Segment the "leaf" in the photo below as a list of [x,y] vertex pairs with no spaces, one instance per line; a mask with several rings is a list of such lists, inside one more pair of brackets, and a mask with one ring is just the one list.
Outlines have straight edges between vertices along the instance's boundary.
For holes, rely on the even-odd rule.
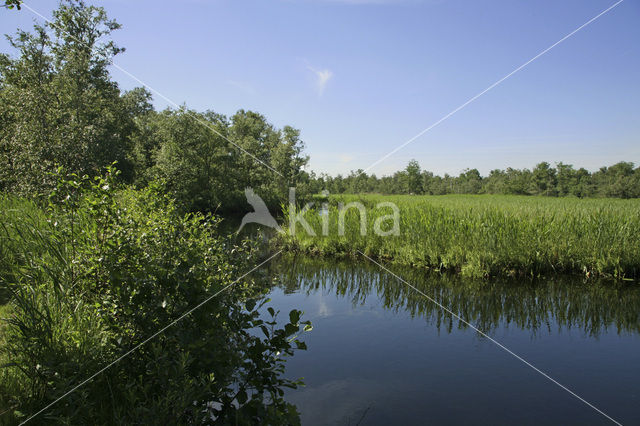
[[293,309],[289,314],[290,322],[293,324],[297,324],[299,321],[301,312],[297,310]]
[[247,311],[252,312],[255,307],[256,303],[255,300],[250,300],[248,301],[247,301],[245,306],[246,306]]
[[299,331],[299,327],[297,325],[291,324],[286,324],[285,327],[285,331],[286,335],[291,335]]
[[242,390],[239,390],[236,396],[237,399],[240,404],[245,404],[248,399],[248,397],[246,392],[244,389],[240,389]]
[[260,327],[262,331],[265,335],[268,339],[269,338],[269,334],[268,329],[266,326],[262,325]]

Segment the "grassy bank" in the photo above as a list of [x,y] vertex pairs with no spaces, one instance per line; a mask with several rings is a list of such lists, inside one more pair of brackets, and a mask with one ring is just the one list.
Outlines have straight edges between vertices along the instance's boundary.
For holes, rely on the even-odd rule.
[[[317,235],[309,235],[298,222],[295,233],[288,232],[280,238],[280,243],[288,249],[337,256],[357,255],[359,251],[376,258],[414,266],[458,271],[467,276],[536,275],[558,273],[574,273],[621,278],[638,278],[640,271],[640,200],[551,198],[516,196],[480,195],[422,196],[343,195],[330,197],[328,215],[326,219],[313,209],[303,215]],[[399,235],[380,236],[374,232],[375,220],[381,220],[381,230],[390,230],[392,219],[382,221],[381,217],[392,214],[391,207],[376,207],[383,202],[392,202],[399,208]],[[360,213],[355,207],[344,212],[344,236],[339,233],[339,205],[351,202],[362,202],[366,211],[365,235],[361,235]],[[328,220],[328,232],[324,236],[322,230],[324,220]]]

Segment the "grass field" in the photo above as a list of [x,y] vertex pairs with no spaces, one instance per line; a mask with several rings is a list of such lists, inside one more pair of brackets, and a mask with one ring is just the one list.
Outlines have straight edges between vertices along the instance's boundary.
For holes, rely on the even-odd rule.
[[[286,249],[338,256],[358,255],[358,251],[379,259],[415,266],[458,271],[467,276],[536,275],[558,273],[579,273],[588,276],[609,276],[619,278],[638,278],[640,274],[640,200],[556,198],[541,197],[481,195],[417,196],[344,195],[329,197],[328,234],[323,236],[323,217],[315,210],[309,210],[304,216],[317,235],[309,236],[298,222],[295,233],[288,232],[279,240]],[[380,236],[373,232],[376,219],[391,213],[391,208],[375,208],[380,202],[392,202],[399,207],[399,236]],[[361,235],[360,212],[355,208],[348,209],[344,215],[344,235],[339,235],[339,205],[360,201],[366,208],[366,235]],[[387,220],[383,226],[383,230],[390,228],[392,220]]]

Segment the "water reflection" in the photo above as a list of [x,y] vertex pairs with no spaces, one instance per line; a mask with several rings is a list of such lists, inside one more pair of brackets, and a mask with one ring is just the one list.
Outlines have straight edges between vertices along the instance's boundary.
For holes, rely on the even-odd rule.
[[[293,308],[305,310],[305,318],[314,321],[314,330],[305,337],[309,350],[297,354],[287,362],[287,373],[291,378],[304,377],[307,386],[287,393],[287,400],[299,407],[304,425],[471,424],[609,424],[609,420],[532,369],[442,310],[435,304],[371,263],[325,261],[299,257],[281,259],[269,272],[276,285],[271,291],[272,305],[285,312]],[[597,283],[567,278],[527,281],[473,281],[405,268],[392,268],[397,274],[537,367],[624,424],[640,424],[640,318],[640,289],[634,284]]]
[[[575,277],[560,277],[532,280],[508,280],[476,281],[409,268],[391,268],[394,272],[419,289],[483,331],[489,332],[499,327],[514,325],[521,329],[530,330],[533,334],[565,329],[580,329],[590,336],[596,337],[603,332],[614,330],[618,333],[638,333],[640,329],[640,287],[635,283],[625,283],[586,281]],[[404,311],[410,313],[411,317],[422,317],[437,327],[439,331],[451,332],[453,328],[466,328],[467,326],[409,287],[375,265],[366,263],[340,262],[313,259],[306,257],[284,258],[272,266],[272,273],[285,293],[302,291],[309,295],[320,290],[350,299],[354,306],[364,304],[370,296],[381,300],[385,309],[394,312]]]

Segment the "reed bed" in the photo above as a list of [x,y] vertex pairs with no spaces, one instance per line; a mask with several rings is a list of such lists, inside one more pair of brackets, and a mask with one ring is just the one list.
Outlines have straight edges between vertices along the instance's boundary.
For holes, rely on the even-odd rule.
[[[331,196],[328,202],[328,217],[324,218],[317,209],[310,209],[304,216],[317,235],[309,235],[298,222],[294,233],[288,229],[278,240],[287,249],[337,256],[357,255],[362,252],[372,257],[401,264],[444,270],[453,270],[472,277],[538,275],[558,273],[577,273],[589,276],[602,276],[623,279],[638,279],[640,270],[640,200],[559,198],[487,195],[408,196],[354,195]],[[384,202],[392,202],[399,208],[399,235],[380,236],[374,232],[374,224],[378,218],[391,214],[391,207],[375,207]],[[344,213],[344,235],[340,235],[338,223],[341,206],[353,202],[363,203],[366,212],[365,233],[361,235],[361,219],[359,209],[351,208]],[[390,228],[392,220],[385,220],[381,228],[385,230]],[[328,232],[324,236],[322,230],[324,220],[328,220]]]

